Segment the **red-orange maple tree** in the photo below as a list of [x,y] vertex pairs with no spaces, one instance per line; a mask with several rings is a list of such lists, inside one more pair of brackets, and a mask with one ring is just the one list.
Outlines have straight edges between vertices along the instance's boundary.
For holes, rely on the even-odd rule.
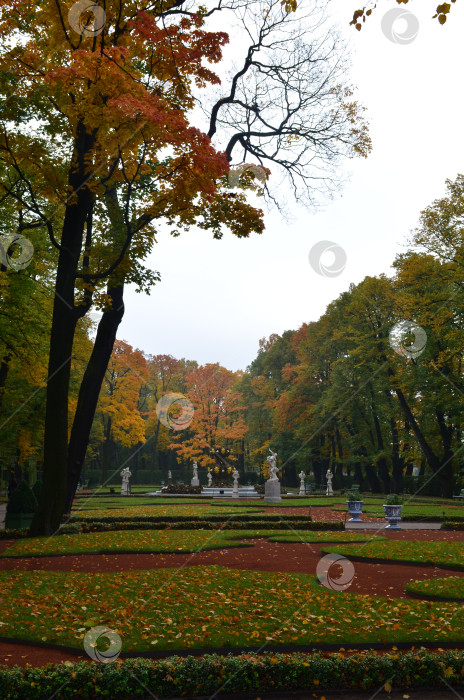
[[215,459],[211,456],[211,449],[225,447],[231,449],[231,459],[234,459],[234,454],[240,447],[240,442],[248,430],[243,417],[244,407],[236,387],[240,374],[228,370],[217,363],[201,366],[187,373],[186,380],[187,388],[186,395],[193,405],[194,409],[193,419],[185,435],[181,433],[170,447],[177,452],[178,456],[197,461],[201,467],[216,465]]

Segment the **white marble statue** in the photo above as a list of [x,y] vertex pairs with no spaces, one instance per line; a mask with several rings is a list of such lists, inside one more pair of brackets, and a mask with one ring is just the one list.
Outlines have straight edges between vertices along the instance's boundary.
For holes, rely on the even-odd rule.
[[233,472],[232,471],[233,482],[233,486],[232,497],[234,498],[238,498],[239,496],[238,485],[239,473],[236,468],[235,468]]
[[299,495],[305,495],[305,479],[306,475],[304,471],[302,470],[299,474],[300,482],[300,486]]
[[212,481],[212,475],[210,470],[208,467],[207,478],[208,482],[207,486],[210,487],[211,487]]
[[193,462],[193,477],[191,481],[191,485],[194,486],[199,486],[200,484],[198,476],[198,466],[196,462]]
[[130,495],[130,487],[129,480],[131,476],[131,472],[130,471],[127,467],[122,470],[120,474],[122,478],[121,493],[121,495]]
[[333,474],[329,468],[326,473],[327,485],[326,495],[329,496],[333,496],[332,484]]
[[172,475],[171,470],[168,470],[168,481],[171,481],[172,479]]
[[277,453],[275,453],[269,448],[270,455],[266,458],[269,465],[269,481],[278,481]]

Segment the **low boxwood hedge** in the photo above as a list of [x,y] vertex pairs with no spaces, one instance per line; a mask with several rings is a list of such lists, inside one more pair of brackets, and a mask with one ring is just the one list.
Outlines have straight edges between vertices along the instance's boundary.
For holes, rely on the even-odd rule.
[[[215,530],[221,528],[233,530],[247,529],[261,530],[265,529],[272,530],[277,530],[285,528],[286,520],[264,520],[244,521],[230,520],[223,522],[202,520],[202,521],[161,522],[131,521],[91,522],[83,521],[79,523],[72,523],[61,527],[58,534],[72,534],[76,532],[91,532],[120,530],[161,529],[189,529],[196,530],[200,529]],[[291,524],[293,529],[304,530],[326,530],[333,531],[344,530],[344,523],[339,521],[333,522],[323,522],[303,520],[292,520]],[[79,530],[74,529],[78,526]]]
[[52,697],[56,700],[78,697],[90,700],[109,697],[116,700],[154,695],[159,698],[211,696],[216,694],[251,693],[262,694],[275,691],[295,691],[354,690],[373,691],[383,687],[396,689],[460,687],[464,686],[464,677],[461,672],[464,661],[464,653],[460,651],[428,651],[421,649],[402,653],[392,651],[381,655],[374,652],[357,653],[348,655],[321,653],[266,653],[219,656],[214,653],[200,657],[188,656],[175,656],[160,660],[131,659],[118,663],[100,664],[81,662],[37,667],[0,667],[0,686],[5,700],[47,700]]
[[181,523],[196,522],[213,522],[218,523],[234,521],[239,522],[249,522],[258,520],[267,522],[278,521],[289,521],[287,522],[300,521],[311,522],[313,518],[309,515],[288,515],[284,514],[244,513],[232,514],[223,513],[221,514],[189,515],[158,515],[142,516],[132,515],[124,516],[115,514],[115,515],[95,517],[96,518],[75,515],[71,515],[68,522],[133,522],[133,521],[142,522],[158,523],[163,522],[177,522]]
[[464,530],[464,521],[460,520],[459,521],[455,520],[452,521],[446,520],[442,522],[441,529],[446,530]]
[[[54,535],[107,531],[151,529],[203,529],[216,530],[221,524],[226,529],[248,529],[267,530],[282,529],[288,521],[286,515],[284,520],[257,520],[237,521],[236,519],[227,521],[207,520],[168,521],[164,520],[155,522],[146,519],[141,521],[127,520],[120,521],[113,519],[108,519],[97,521],[84,520],[77,522],[64,523]],[[318,531],[323,530],[332,531],[345,530],[344,523],[340,521],[329,522],[294,519],[291,522],[292,528],[300,530],[309,530]],[[0,530],[0,540],[12,540],[28,537],[28,529],[20,530]]]

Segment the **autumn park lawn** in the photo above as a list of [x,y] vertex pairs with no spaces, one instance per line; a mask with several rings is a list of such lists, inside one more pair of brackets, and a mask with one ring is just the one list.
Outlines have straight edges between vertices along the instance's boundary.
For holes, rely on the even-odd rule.
[[359,545],[342,545],[323,547],[322,552],[327,553],[338,553],[350,558],[377,559],[452,567],[464,569],[464,554],[462,542],[447,542],[439,541],[435,542],[413,541],[386,541],[380,542],[376,541]]
[[228,569],[221,566],[196,566],[175,570],[132,571],[122,574],[2,571],[0,577],[3,595],[0,601],[0,624],[2,637],[32,640],[81,648],[86,630],[97,625],[107,625],[121,636],[124,651],[171,650],[182,648],[213,648],[270,645],[303,645],[337,643],[402,642],[464,640],[464,607],[453,603],[434,603],[412,600],[392,600],[345,592],[340,594],[319,586],[310,574],[274,573]]
[[151,552],[165,553],[172,552],[186,553],[225,547],[245,547],[250,544],[241,540],[249,538],[266,537],[275,542],[303,542],[308,543],[331,542],[356,542],[365,541],[370,537],[365,534],[348,532],[293,531],[285,530],[214,530],[210,531],[194,530],[133,530],[125,531],[100,532],[70,535],[61,535],[50,538],[45,537],[21,539],[1,555],[4,557],[61,555],[65,554],[110,553],[130,552],[134,553]]
[[420,581],[414,581],[406,584],[406,590],[410,593],[426,597],[428,596],[445,599],[458,599],[464,601],[464,577],[451,576],[444,578],[436,578]]
[[94,508],[84,509],[73,508],[72,516],[84,519],[97,519],[111,516],[115,518],[122,517],[150,517],[181,516],[185,517],[215,515],[223,515],[245,513],[257,514],[263,512],[263,509],[250,508],[244,507],[236,507],[224,505],[218,506],[181,504],[143,505],[132,504],[126,507],[122,502],[118,507],[94,504]]

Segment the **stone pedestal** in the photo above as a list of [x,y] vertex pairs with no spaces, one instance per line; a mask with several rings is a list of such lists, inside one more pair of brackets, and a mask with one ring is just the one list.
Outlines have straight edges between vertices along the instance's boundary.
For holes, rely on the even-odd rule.
[[193,477],[191,480],[191,486],[198,486],[200,485],[199,478],[197,477]]
[[265,484],[265,489],[264,502],[271,503],[281,503],[282,501],[280,490],[280,480],[273,481],[268,480]]

